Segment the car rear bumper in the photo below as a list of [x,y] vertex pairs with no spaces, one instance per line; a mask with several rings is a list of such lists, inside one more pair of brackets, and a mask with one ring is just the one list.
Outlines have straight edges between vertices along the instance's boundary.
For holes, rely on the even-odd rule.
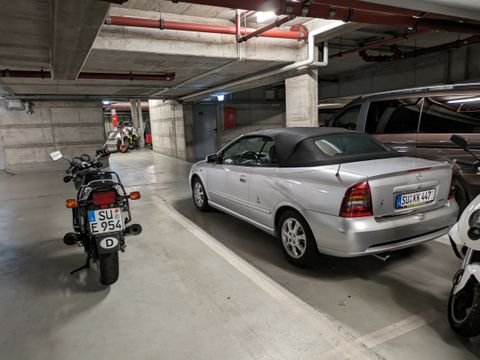
[[424,242],[432,240],[447,233],[450,227],[456,222],[458,207],[455,201],[449,201],[445,206],[424,213],[378,220],[373,217],[357,218],[344,218],[311,211],[304,211],[303,214],[310,226],[317,243],[319,251],[326,254],[341,257],[356,257],[397,250],[417,245]]

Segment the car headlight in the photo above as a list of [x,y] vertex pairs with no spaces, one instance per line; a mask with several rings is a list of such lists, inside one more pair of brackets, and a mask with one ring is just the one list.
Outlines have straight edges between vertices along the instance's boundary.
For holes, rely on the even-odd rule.
[[469,226],[472,227],[480,228],[480,210],[477,210],[471,214],[468,221],[469,222]]

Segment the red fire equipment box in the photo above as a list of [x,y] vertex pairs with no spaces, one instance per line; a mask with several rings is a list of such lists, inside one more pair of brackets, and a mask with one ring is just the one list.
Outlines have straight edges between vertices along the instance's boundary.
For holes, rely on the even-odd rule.
[[224,128],[227,129],[232,129],[236,127],[236,109],[234,108],[233,108],[228,107],[224,108]]

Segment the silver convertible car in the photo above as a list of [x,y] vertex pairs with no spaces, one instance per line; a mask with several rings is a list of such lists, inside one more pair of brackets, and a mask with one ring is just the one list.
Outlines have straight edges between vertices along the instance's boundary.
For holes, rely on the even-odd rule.
[[336,128],[283,128],[260,131],[239,137],[217,153],[192,166],[190,176],[194,205],[203,212],[212,207],[241,219],[279,238],[286,257],[296,265],[307,265],[314,262],[319,253],[342,257],[354,257],[396,250],[416,245],[444,235],[456,221],[458,208],[454,198],[451,165],[405,156],[385,146],[367,134]]

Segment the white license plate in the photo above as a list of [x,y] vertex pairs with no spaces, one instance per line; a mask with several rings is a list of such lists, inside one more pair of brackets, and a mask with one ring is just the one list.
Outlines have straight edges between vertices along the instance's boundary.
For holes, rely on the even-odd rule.
[[397,209],[414,207],[417,206],[422,205],[433,202],[435,199],[435,195],[436,191],[435,189],[427,190],[416,192],[405,194],[401,194],[397,195],[396,200],[395,206]]
[[124,228],[124,224],[122,216],[121,208],[109,208],[111,209],[89,210],[88,213],[88,218],[90,229],[91,234],[101,234],[105,233],[122,231]]

